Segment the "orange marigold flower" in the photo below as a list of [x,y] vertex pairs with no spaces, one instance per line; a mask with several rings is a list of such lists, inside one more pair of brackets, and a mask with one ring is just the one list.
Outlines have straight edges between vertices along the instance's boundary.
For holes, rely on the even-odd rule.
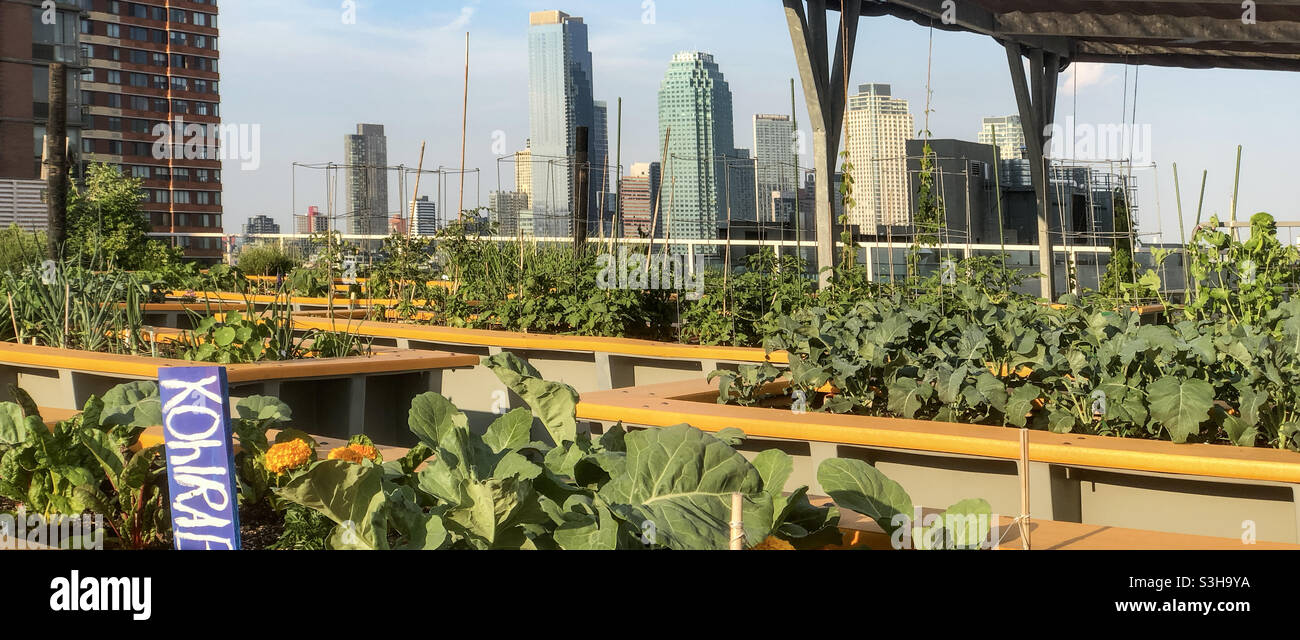
[[300,467],[311,461],[312,449],[305,441],[296,438],[290,441],[274,445],[267,451],[265,459],[265,466],[269,472],[279,474],[291,469]]
[[751,549],[753,550],[794,550],[794,548],[789,542],[773,536],[770,536]]
[[342,460],[353,463],[360,463],[363,459],[360,453],[349,447],[339,447],[331,450],[328,456],[328,460]]
[[344,447],[339,447],[331,450],[328,459],[333,460],[338,459],[360,464],[363,459],[368,459],[375,462],[379,462],[380,458],[379,453],[375,447],[369,445],[359,444],[351,444]]
[[379,453],[375,447],[369,445],[359,444],[352,444],[347,447],[362,457],[377,462],[379,459]]

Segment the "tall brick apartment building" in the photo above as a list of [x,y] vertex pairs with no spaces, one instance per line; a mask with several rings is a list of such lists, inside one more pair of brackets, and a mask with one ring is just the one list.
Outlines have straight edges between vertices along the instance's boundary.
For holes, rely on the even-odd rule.
[[[219,125],[218,0],[70,0],[57,2],[57,21],[50,26],[40,0],[0,0],[0,164],[0,178],[34,179],[40,176],[41,146],[47,112],[48,62],[54,60],[68,62],[76,76],[69,83],[69,136],[74,178],[80,178],[89,163],[104,162],[120,166],[124,173],[141,178],[148,197],[142,205],[154,232],[182,234],[222,232],[221,159],[206,146],[194,152],[159,153],[158,124],[171,131],[178,116],[187,125]],[[222,239],[180,236],[173,239],[190,257],[211,261],[222,257]],[[32,148],[32,157],[21,152]]]

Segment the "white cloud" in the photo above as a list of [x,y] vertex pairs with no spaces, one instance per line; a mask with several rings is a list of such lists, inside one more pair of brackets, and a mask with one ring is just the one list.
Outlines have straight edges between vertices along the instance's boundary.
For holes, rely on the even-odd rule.
[[442,27],[441,30],[446,31],[456,31],[464,29],[470,22],[476,10],[475,6],[463,6],[459,15],[450,23]]
[[1061,92],[1067,94],[1073,94],[1076,89],[1080,91],[1094,87],[1103,86],[1112,82],[1115,78],[1107,73],[1107,66],[1100,63],[1084,63],[1072,63],[1061,78]]

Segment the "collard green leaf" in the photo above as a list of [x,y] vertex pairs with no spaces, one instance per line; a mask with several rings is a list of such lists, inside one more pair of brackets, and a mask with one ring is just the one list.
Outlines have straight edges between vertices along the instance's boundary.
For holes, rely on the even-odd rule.
[[[991,527],[992,512],[991,505],[983,499],[967,499],[953,505],[943,512],[928,526],[914,526],[912,532],[913,548],[926,550],[933,549],[976,549],[984,545]],[[930,521],[929,516],[922,521]]]
[[1214,401],[1214,389],[1209,383],[1198,379],[1181,379],[1166,376],[1152,384],[1147,388],[1150,406],[1151,417],[1169,432],[1171,440],[1177,443],[1185,443],[1190,436],[1199,433],[1201,424],[1209,419],[1209,413]]
[[1026,384],[1015,389],[1007,401],[1005,411],[1008,424],[1017,427],[1025,427],[1029,416],[1035,410],[1034,401],[1041,396],[1041,390],[1033,384]]
[[236,410],[240,419],[249,420],[264,421],[269,424],[286,423],[292,421],[292,412],[289,406],[277,398],[266,396],[255,395],[239,400],[236,405]]
[[576,414],[577,392],[568,385],[543,380],[535,369],[509,351],[483,359],[483,365],[491,369],[504,384],[527,403],[536,417],[541,421],[556,445],[575,440],[577,436]]
[[99,422],[104,425],[116,425],[132,427],[146,427],[162,425],[161,403],[157,383],[150,381],[137,381],[119,385],[109,390],[103,397],[103,410]]
[[909,522],[913,514],[912,499],[900,485],[864,461],[853,459],[826,459],[818,467],[818,482],[839,507],[849,509],[871,518],[886,532],[892,535],[894,531]]
[[530,440],[530,432],[533,420],[533,416],[529,410],[524,408],[517,408],[496,419],[487,429],[482,438],[484,443],[488,445],[494,453],[500,453],[507,450],[521,449],[527,446]]
[[624,472],[601,488],[599,495],[621,519],[638,531],[646,521],[654,523],[658,544],[677,549],[726,549],[729,545],[729,527],[732,492],[740,492],[745,498],[745,531],[747,544],[757,544],[769,533],[772,516],[771,497],[762,493],[762,476],[745,458],[722,441],[693,427],[679,426],[639,431],[627,435],[627,462]]
[[384,493],[382,484],[383,474],[381,468],[368,462],[357,464],[339,460],[329,460],[317,463],[276,492],[284,499],[319,511],[338,524],[330,539],[332,547],[342,549],[384,549],[388,548]]
[[769,449],[760,453],[752,460],[752,464],[759,473],[763,481],[763,491],[773,495],[781,495],[788,479],[793,472],[794,464],[793,457],[779,449]]

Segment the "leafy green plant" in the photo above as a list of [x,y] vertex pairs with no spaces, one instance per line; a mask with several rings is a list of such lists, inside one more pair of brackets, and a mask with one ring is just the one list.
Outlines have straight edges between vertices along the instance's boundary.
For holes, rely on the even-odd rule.
[[246,274],[264,276],[284,275],[290,272],[296,265],[297,261],[289,255],[279,245],[263,244],[244,248],[239,254],[238,261],[238,267],[241,272]]
[[[814,545],[840,541],[835,510],[812,507],[803,488],[789,495],[781,493],[794,463],[781,451],[763,452],[752,464],[723,440],[687,426],[626,433],[618,426],[595,440],[578,431],[575,414],[577,395],[569,386],[543,380],[526,364],[506,352],[483,362],[532,409],[518,408],[496,419],[481,436],[470,430],[466,416],[440,395],[426,392],[413,401],[408,422],[421,443],[404,459],[380,464],[331,460],[317,463],[278,492],[286,500],[318,510],[337,524],[328,541],[331,548],[527,548],[604,549],[657,547],[706,549],[728,547],[731,493],[744,494],[746,543],[752,547],[772,535],[800,544]],[[549,442],[531,439],[535,419]]]
[[103,515],[118,547],[137,549],[158,545],[170,525],[161,445],[133,451],[145,426],[161,424],[161,408],[156,384],[149,382],[134,382],[112,388],[102,399],[91,396],[80,415],[47,429],[29,395],[14,386],[11,391],[19,403],[0,403],[0,494],[46,516],[52,514],[79,515],[88,510]]
[[[1172,326],[1141,324],[1141,316],[1127,309],[1115,310],[1107,300],[1064,297],[1057,308],[1016,296],[992,296],[972,285],[962,283],[914,301],[900,294],[861,300],[849,308],[813,307],[779,319],[763,342],[768,352],[786,350],[791,365],[776,378],[789,380],[785,395],[801,394],[811,410],[1042,429],[1058,432],[1168,439],[1177,442],[1220,442],[1297,449],[1300,397],[1294,390],[1300,382],[1300,300],[1277,305],[1252,324],[1210,319],[1185,320]],[[745,367],[737,373],[719,371],[720,401],[754,405],[771,400],[762,393],[775,374],[772,367]]]
[[917,523],[912,499],[903,487],[867,463],[856,459],[827,459],[820,464],[817,473],[818,481],[838,506],[871,518],[890,536],[895,548],[910,548],[922,550],[945,549],[979,549],[998,542],[988,540],[993,517],[991,505],[983,499],[969,499],[958,502],[936,516],[923,518]]
[[150,349],[142,337],[143,304],[149,299],[149,286],[131,274],[124,272],[97,273],[84,268],[69,260],[41,264],[29,263],[18,273],[7,272],[2,275],[9,334],[18,333],[14,338],[25,343],[112,353],[137,353]]
[[1194,318],[1225,319],[1244,324],[1258,324],[1300,284],[1300,251],[1296,247],[1282,244],[1278,239],[1276,222],[1270,214],[1258,213],[1251,218],[1250,238],[1244,242],[1234,242],[1229,233],[1221,230],[1217,215],[1208,223],[1197,228],[1188,247],[1191,277],[1198,283],[1186,309],[1188,316]]

